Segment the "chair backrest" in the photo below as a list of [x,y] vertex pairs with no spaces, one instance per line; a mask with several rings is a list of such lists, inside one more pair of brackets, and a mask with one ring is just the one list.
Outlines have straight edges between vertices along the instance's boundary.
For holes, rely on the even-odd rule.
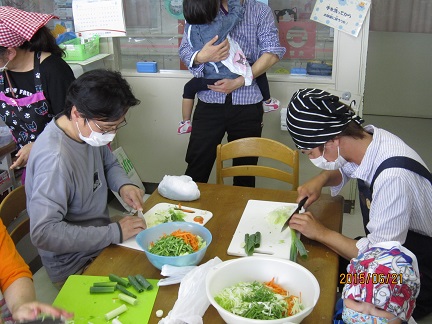
[[[255,176],[275,179],[286,182],[292,185],[292,190],[297,190],[299,183],[299,152],[295,149],[293,150],[284,144],[274,140],[266,138],[254,137],[249,137],[232,141],[225,144],[219,144],[217,147],[216,170],[216,179],[218,184],[224,184],[223,179],[227,177],[242,176]],[[262,157],[281,162],[288,167],[286,171],[278,168],[268,166],[258,165],[224,166],[224,161],[240,157]]]
[[[15,244],[16,244],[25,236],[29,233],[30,229],[30,224],[29,220],[28,215],[23,215],[23,213],[26,209],[26,199],[25,190],[24,186],[20,186],[10,192],[3,200],[0,205],[0,216],[6,228],[10,229],[10,234]],[[14,221],[18,222],[18,224],[14,225],[12,229],[9,228]],[[17,220],[22,215],[22,220]]]

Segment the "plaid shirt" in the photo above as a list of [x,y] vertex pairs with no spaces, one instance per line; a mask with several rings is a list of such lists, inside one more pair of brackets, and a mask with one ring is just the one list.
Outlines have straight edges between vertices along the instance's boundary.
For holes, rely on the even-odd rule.
[[[270,7],[262,3],[255,0],[245,0],[243,5],[245,8],[244,18],[233,29],[230,35],[232,39],[236,40],[245,54],[247,59],[251,65],[264,53],[269,53],[276,54],[281,59],[285,53],[286,49],[280,46],[278,32],[273,15]],[[260,90],[254,80],[251,86],[244,86],[232,92],[232,101],[234,105],[244,105],[257,103],[263,100]],[[195,77],[204,77],[203,72],[204,64],[197,65],[193,65],[193,60],[196,54],[188,42],[186,33],[185,32],[179,49],[179,56]],[[226,94],[209,90],[198,92],[198,98],[203,101],[209,103],[225,103]],[[221,8],[219,15],[225,14]]]

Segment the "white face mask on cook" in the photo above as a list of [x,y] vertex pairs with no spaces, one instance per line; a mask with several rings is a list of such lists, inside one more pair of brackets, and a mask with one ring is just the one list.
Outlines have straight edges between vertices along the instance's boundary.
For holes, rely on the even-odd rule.
[[81,134],[77,121],[76,124],[77,128],[79,132],[79,138],[88,144],[95,147],[102,146],[109,144],[114,139],[116,134],[114,132],[113,134],[109,133],[104,134],[97,132],[93,131],[88,121],[86,122],[91,130],[90,136],[86,137]]
[[326,170],[335,170],[339,169],[348,162],[340,155],[339,149],[339,145],[338,148],[338,156],[335,161],[329,161],[324,158],[325,146],[324,147],[323,154],[317,158],[313,159],[309,159],[313,164],[319,168]]

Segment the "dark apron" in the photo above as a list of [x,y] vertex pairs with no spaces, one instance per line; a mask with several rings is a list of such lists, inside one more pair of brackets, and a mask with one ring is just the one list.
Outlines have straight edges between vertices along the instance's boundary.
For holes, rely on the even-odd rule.
[[[408,230],[407,237],[404,246],[416,255],[419,267],[421,283],[420,293],[416,301],[416,307],[413,314],[414,319],[419,319],[432,311],[432,237],[427,236]],[[422,164],[410,158],[401,156],[396,156],[387,159],[380,164],[373,177],[370,187],[367,186],[363,180],[358,179],[358,184],[360,204],[363,218],[363,223],[366,235],[370,233],[366,227],[369,221],[369,211],[372,198],[373,185],[376,179],[382,171],[388,168],[404,168],[420,175],[427,179],[432,183],[432,175]]]
[[[48,112],[48,103],[43,93],[42,85],[40,75],[40,60],[41,52],[34,54],[34,73],[35,93],[27,97],[19,98],[9,97],[5,95],[5,80],[2,73],[0,76],[0,116],[9,128],[17,145],[17,151],[27,144],[35,141],[38,136],[44,129],[46,124],[50,122],[53,116]],[[9,84],[9,88],[13,88],[14,84]]]

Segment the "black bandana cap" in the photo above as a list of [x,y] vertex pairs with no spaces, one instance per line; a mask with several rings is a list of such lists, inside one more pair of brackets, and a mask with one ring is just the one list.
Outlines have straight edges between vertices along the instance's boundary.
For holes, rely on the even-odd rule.
[[288,106],[286,122],[288,130],[294,142],[298,149],[302,149],[309,150],[324,144],[342,132],[350,121],[354,121],[360,125],[365,121],[358,116],[346,105],[339,101],[339,97],[322,90],[313,88],[298,90],[293,96]]

